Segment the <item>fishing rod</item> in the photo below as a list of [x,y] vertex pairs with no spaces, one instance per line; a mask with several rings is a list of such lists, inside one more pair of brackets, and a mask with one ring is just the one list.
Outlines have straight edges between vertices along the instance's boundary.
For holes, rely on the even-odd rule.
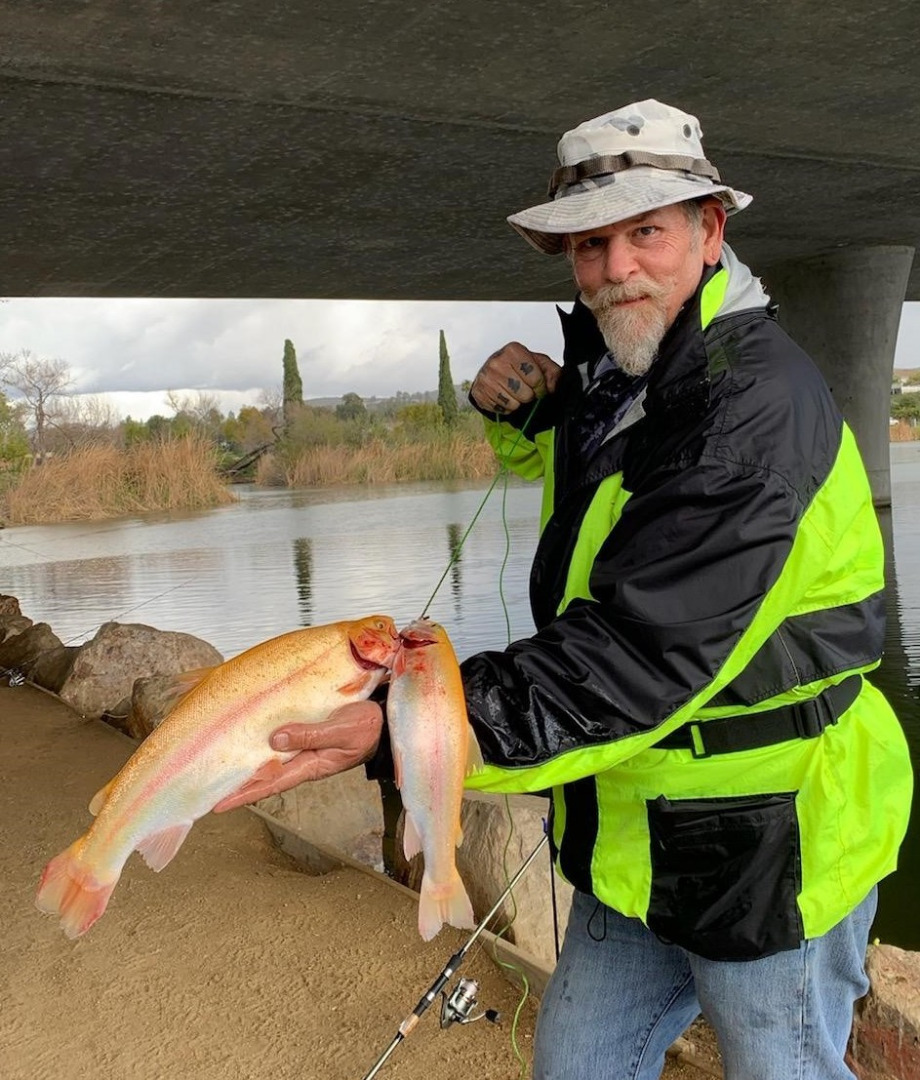
[[473,979],[461,979],[449,996],[443,989],[462,964],[468,952],[547,842],[549,834],[545,834],[515,874],[489,911],[462,947],[452,955],[435,980],[420,999],[411,1013],[403,1020],[390,1044],[361,1080],[372,1080],[398,1046],[411,1032],[440,992],[442,999],[440,1027],[445,1028],[454,1023],[467,1023],[484,1018],[494,1022],[498,1021],[500,1015],[491,1009],[474,1016],[469,1015],[477,1003],[478,985]]

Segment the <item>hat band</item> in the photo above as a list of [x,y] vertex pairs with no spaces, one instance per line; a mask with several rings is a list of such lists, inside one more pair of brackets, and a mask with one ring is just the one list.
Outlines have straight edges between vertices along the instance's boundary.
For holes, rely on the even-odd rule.
[[637,166],[649,166],[674,171],[682,171],[706,178],[719,183],[721,179],[718,170],[707,160],[681,155],[668,155],[639,151],[627,151],[617,155],[596,155],[574,164],[557,168],[554,172],[549,185],[548,196],[553,199],[564,196],[560,189],[587,179],[608,175]]

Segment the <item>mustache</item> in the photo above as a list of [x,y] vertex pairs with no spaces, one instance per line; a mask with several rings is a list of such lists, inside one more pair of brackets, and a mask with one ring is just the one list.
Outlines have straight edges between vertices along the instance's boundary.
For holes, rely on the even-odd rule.
[[606,284],[591,292],[583,289],[582,300],[591,312],[603,311],[617,304],[646,297],[658,301],[665,299],[667,291],[664,287],[650,280],[635,280],[628,282]]

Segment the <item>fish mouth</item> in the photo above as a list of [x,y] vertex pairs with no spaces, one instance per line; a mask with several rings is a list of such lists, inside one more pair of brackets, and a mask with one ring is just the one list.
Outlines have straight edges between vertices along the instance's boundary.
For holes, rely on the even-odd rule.
[[401,633],[399,636],[401,646],[410,649],[417,648],[437,644],[437,640],[419,635],[413,636]]

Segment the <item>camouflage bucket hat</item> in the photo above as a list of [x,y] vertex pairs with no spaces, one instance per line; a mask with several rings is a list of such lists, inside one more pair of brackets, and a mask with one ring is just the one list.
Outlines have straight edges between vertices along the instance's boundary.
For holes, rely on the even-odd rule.
[[748,207],[753,197],[722,184],[718,171],[705,157],[702,146],[702,134],[697,117],[651,98],[591,119],[564,134],[558,144],[558,164],[549,186],[550,201],[508,216],[508,223],[536,248],[547,255],[562,253],[564,235],[603,227],[658,208],[709,195],[719,198],[729,215]]

